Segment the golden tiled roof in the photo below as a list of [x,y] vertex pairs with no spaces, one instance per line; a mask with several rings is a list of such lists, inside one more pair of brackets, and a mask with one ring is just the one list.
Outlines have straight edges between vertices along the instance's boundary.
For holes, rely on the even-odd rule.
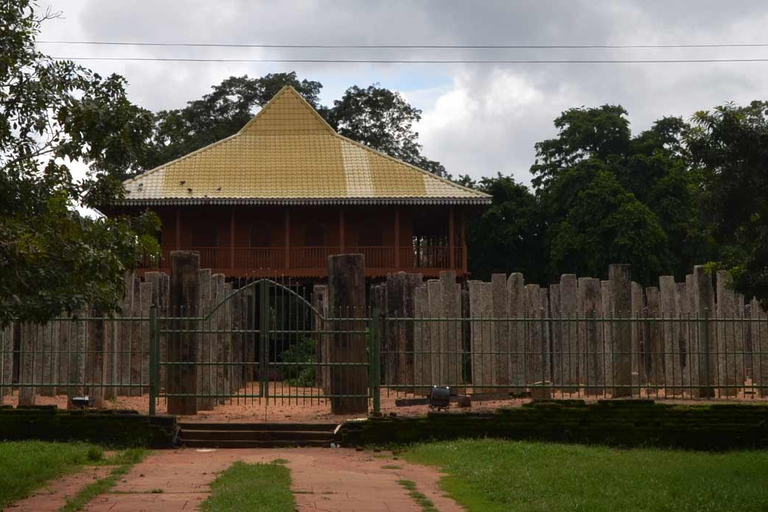
[[456,184],[381,153],[337,134],[291,86],[282,89],[259,113],[236,134],[125,181],[126,204],[320,204],[397,203],[486,204],[490,202],[490,196]]

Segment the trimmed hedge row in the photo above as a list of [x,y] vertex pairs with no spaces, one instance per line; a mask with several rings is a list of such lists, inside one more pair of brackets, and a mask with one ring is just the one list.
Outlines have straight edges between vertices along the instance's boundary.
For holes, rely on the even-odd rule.
[[716,404],[675,405],[644,400],[599,401],[594,403],[575,400],[571,401],[535,401],[520,407],[499,410],[494,413],[429,413],[425,417],[409,418],[390,417],[372,418],[366,421],[343,423],[336,437],[343,446],[405,444],[434,440],[446,440],[471,437],[482,437],[605,445],[620,447],[656,447],[701,450],[719,450],[758,448],[768,448],[768,405]]
[[124,410],[61,410],[53,406],[16,407],[0,407],[0,440],[86,441],[116,447],[135,447],[166,448],[174,446],[178,432],[176,418],[172,416],[151,416],[141,415],[134,411]]

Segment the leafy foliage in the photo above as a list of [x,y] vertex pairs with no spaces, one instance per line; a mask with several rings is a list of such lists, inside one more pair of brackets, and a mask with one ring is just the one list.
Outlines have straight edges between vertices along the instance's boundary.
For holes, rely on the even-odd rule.
[[[84,217],[77,211],[76,206],[94,207],[121,198],[123,188],[113,175],[137,168],[151,127],[151,113],[133,105],[125,98],[124,79],[115,75],[104,78],[70,62],[55,62],[35,49],[34,40],[43,21],[52,16],[48,13],[37,18],[32,1],[20,1],[6,6],[0,13],[3,29],[0,33],[0,44],[4,49],[0,60],[0,178],[0,324],[14,317],[26,320],[44,320],[65,310],[74,311],[86,305],[107,309],[115,307],[122,295],[122,277],[127,268],[134,267],[142,254],[157,251],[154,235],[159,226],[156,215],[148,213],[131,220]],[[92,171],[81,181],[74,180],[66,162],[86,162]]]

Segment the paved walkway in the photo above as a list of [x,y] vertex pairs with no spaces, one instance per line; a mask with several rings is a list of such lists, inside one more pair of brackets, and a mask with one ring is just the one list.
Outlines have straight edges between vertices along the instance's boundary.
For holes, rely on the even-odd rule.
[[440,512],[458,512],[464,510],[439,490],[437,482],[441,475],[433,468],[414,465],[379,454],[345,449],[311,448],[273,449],[199,451],[191,449],[155,452],[134,468],[110,493],[97,497],[84,510],[93,512],[154,511],[171,512],[197,510],[200,503],[208,497],[209,485],[216,475],[238,460],[250,463],[286,459],[291,470],[294,491],[299,511],[382,512],[420,512],[421,509],[396,480],[405,479],[415,481],[419,491],[429,497]]
[[11,512],[56,512],[67,503],[67,499],[73,497],[84,487],[96,481],[109,475],[114,468],[113,466],[98,466],[94,467],[87,467],[83,470],[63,477],[28,497],[13,504],[3,510]]

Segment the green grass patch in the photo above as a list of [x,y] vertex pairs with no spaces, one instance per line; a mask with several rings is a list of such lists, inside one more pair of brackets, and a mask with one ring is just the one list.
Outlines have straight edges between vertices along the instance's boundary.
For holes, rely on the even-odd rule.
[[411,496],[421,508],[423,512],[439,512],[432,501],[424,494],[418,491],[416,483],[410,480],[401,479],[396,482],[405,488],[409,491],[409,496]]
[[610,511],[665,512],[695,512],[768,511],[768,451],[727,452],[721,454],[653,449],[624,450],[601,447],[492,440],[460,440],[449,442],[417,445],[405,452],[405,457],[412,462],[437,465],[449,474],[440,483],[449,495],[472,512],[498,512],[516,510],[529,512],[574,511],[606,512]]
[[100,447],[84,443],[56,443],[36,441],[15,441],[11,442],[0,442],[0,508],[27,496],[50,480],[60,477],[86,464],[99,463],[103,458],[103,451]]
[[207,512],[227,512],[237,510],[247,510],[251,512],[294,512],[296,505],[290,488],[291,484],[290,471],[284,464],[277,463],[259,464],[248,464],[238,461],[224,471],[211,483],[211,495],[202,505],[202,511]]
[[132,448],[120,452],[113,457],[102,462],[107,465],[116,465],[109,475],[88,485],[83,488],[74,496],[68,499],[66,505],[60,509],[60,512],[74,512],[82,510],[84,506],[96,497],[107,492],[116,485],[118,481],[122,476],[126,475],[135,464],[141,461],[146,454],[145,450],[138,448]]

